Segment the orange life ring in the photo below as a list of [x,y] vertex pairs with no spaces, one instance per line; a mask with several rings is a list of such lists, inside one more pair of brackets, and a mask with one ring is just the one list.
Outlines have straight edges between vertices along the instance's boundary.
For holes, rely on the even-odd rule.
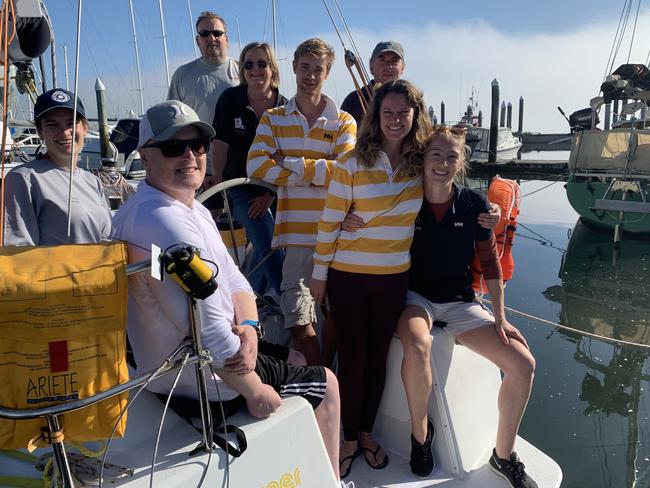
[[[489,201],[499,206],[501,210],[501,217],[494,231],[496,239],[497,249],[501,265],[504,283],[512,278],[514,270],[514,260],[512,254],[512,249],[521,199],[519,186],[516,181],[502,178],[497,175],[493,178],[488,190],[487,195]],[[472,264],[473,276],[472,286],[475,291],[483,294],[488,292],[486,284],[477,255],[476,255]]]

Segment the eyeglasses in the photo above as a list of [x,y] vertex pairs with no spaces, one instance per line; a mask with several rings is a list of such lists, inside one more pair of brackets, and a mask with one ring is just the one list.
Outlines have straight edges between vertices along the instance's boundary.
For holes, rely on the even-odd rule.
[[243,68],[248,71],[252,70],[255,66],[259,69],[266,69],[269,64],[267,61],[261,60],[256,61],[258,62],[250,61],[251,60],[247,61],[243,64]]
[[225,32],[220,30],[202,30],[198,32],[199,36],[206,38],[210,36],[211,35],[215,37],[215,38],[219,38],[225,34]]
[[144,146],[145,148],[152,147],[159,148],[165,157],[178,157],[184,154],[186,149],[188,146],[193,153],[197,155],[202,155],[207,152],[210,142],[210,137],[205,136],[199,138],[187,140],[170,140],[157,142]]

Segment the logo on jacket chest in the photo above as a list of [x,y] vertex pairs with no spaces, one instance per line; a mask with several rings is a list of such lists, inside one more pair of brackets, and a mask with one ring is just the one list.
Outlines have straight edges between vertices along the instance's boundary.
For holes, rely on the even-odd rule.
[[234,120],[234,128],[237,129],[244,130],[245,128],[244,122],[243,121],[241,117],[236,117]]
[[323,135],[324,139],[328,141],[332,141],[333,139],[333,134],[331,133],[324,133]]
[[461,221],[457,221],[453,223],[455,228],[460,227],[462,228],[463,226],[463,222]]

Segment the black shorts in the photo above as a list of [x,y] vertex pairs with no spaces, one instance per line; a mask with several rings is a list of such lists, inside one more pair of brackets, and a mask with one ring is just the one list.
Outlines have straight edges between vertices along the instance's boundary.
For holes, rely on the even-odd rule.
[[258,354],[255,371],[260,377],[263,383],[271,386],[278,392],[281,397],[300,396],[306,399],[314,409],[318,407],[324,397],[326,389],[326,373],[324,368],[320,366],[296,366],[276,358],[262,354]]
[[[288,363],[279,357],[270,356],[263,353],[258,353],[257,361],[255,370],[264,384],[268,384],[276,390],[281,397],[296,396],[302,396],[316,409],[320,404],[325,394],[326,388],[326,377],[325,368],[318,366],[296,366]],[[233,399],[221,402],[211,401],[210,406],[215,427],[220,426],[223,422],[223,417],[227,418],[235,414],[246,401],[241,395]],[[192,423],[191,419],[200,418],[199,400],[173,396],[170,402],[170,408],[182,417]],[[168,395],[156,394],[164,404]],[[280,352],[279,356],[283,355],[283,350],[279,348],[274,352]],[[223,406],[223,416],[221,410]]]

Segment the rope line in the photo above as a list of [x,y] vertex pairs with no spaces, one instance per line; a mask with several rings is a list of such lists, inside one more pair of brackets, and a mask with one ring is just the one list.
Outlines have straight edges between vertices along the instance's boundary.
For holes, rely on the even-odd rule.
[[[554,322],[505,306],[504,309],[508,312],[522,316],[529,319],[534,320],[543,324],[592,338],[612,343],[643,348],[646,349],[650,349],[650,344],[643,344],[604,336],[574,328],[569,326]],[[478,300],[492,305],[492,301],[484,298],[479,298]]]

